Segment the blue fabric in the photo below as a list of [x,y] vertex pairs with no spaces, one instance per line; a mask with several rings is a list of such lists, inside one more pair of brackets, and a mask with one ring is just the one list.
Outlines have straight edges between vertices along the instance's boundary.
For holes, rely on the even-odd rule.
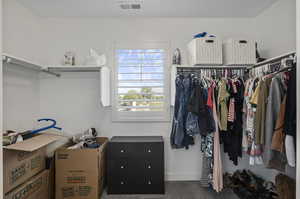
[[[203,33],[199,33],[195,35],[194,34],[194,38],[201,38],[206,37],[208,33],[206,32],[201,32]],[[214,35],[210,35],[207,37],[216,37]]]
[[186,121],[188,113],[187,108],[187,104],[192,92],[192,79],[189,75],[188,77],[178,76],[176,79],[176,90],[175,101],[174,114],[172,126],[171,139],[171,144],[172,148],[184,148],[184,147],[188,148],[189,145],[193,144],[193,138],[187,135],[186,126]]

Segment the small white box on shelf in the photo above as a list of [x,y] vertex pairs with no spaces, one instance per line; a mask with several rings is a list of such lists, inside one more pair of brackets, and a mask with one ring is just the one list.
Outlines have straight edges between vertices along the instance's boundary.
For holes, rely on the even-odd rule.
[[197,38],[192,40],[188,45],[189,63],[192,65],[221,65],[223,64],[222,55],[222,41],[219,39],[215,37],[206,37],[202,38]]
[[224,64],[227,65],[252,65],[256,63],[256,43],[254,40],[238,39],[228,39],[223,45]]

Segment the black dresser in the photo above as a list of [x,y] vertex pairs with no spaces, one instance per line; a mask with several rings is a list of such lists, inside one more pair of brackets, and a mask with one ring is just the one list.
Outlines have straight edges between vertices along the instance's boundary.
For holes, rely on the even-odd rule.
[[109,141],[107,159],[107,181],[108,187],[107,194],[164,194],[165,189],[164,178],[164,144],[162,136],[116,136]]

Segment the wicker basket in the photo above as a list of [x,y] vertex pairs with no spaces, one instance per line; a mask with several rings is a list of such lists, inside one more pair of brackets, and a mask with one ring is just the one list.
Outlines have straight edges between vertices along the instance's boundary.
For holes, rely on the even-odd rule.
[[222,41],[216,38],[213,38],[207,37],[205,38],[198,38],[193,40],[188,44],[188,48],[189,60],[190,65],[221,65],[223,64],[222,55]]

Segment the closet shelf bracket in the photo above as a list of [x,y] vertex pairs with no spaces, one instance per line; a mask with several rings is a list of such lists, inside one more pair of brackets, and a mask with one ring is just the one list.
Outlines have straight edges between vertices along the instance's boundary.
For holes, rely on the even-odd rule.
[[34,63],[31,62],[21,58],[17,58],[17,57],[6,54],[2,54],[2,61],[9,64],[14,64],[22,67],[25,68],[36,71],[45,73],[56,76],[56,77],[60,77],[60,74],[50,71],[42,66],[38,64]]

